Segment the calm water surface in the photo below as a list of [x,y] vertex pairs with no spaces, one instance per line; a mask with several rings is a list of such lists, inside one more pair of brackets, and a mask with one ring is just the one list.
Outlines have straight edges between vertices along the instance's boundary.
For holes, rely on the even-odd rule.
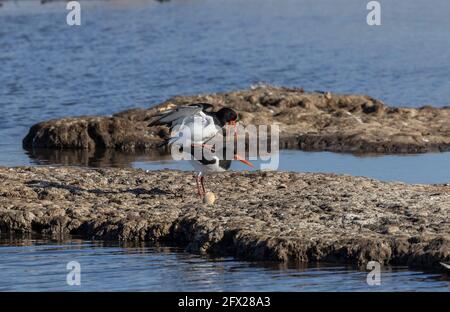
[[[23,151],[20,143],[31,125],[42,120],[67,116],[99,114],[107,115],[133,107],[149,107],[175,95],[225,91],[248,87],[259,82],[302,87],[308,90],[329,90],[334,92],[369,94],[391,105],[416,107],[426,104],[441,106],[450,105],[450,40],[448,35],[450,4],[447,0],[400,0],[382,2],[382,27],[368,27],[365,22],[367,1],[255,0],[178,0],[161,3],[149,0],[82,1],[82,27],[66,26],[65,3],[60,1],[43,5],[38,1],[3,1],[0,13],[0,166],[63,164],[68,165],[190,169],[186,163],[173,161],[158,155],[129,155],[112,152]],[[241,262],[230,259],[208,259],[187,254],[175,249],[160,249],[148,246],[127,247],[80,241],[58,244],[45,241],[6,241],[0,248],[0,290],[74,290],[65,284],[65,264],[71,260],[80,261],[83,271],[82,290],[411,290],[448,290],[448,282],[438,275],[409,271],[404,268],[391,268],[383,274],[383,285],[379,288],[367,288],[364,273],[353,268],[330,266],[300,268]],[[279,170],[345,173],[415,183],[450,183],[450,153],[408,156],[357,157],[351,155],[281,151]]]
[[[302,86],[310,90],[330,90],[343,93],[363,93],[380,98],[393,106],[450,105],[450,40],[448,36],[450,3],[446,1],[401,0],[383,3],[383,26],[369,28],[365,22],[366,10],[364,1],[344,0],[337,5],[334,1],[281,0],[173,1],[162,3],[150,0],[82,1],[82,27],[68,27],[65,22],[65,3],[60,1],[44,4],[32,1],[6,1],[0,11],[0,165],[11,166],[37,164],[65,164],[95,166],[131,166],[149,169],[170,168],[191,169],[187,164],[170,162],[157,157],[145,155],[85,155],[81,152],[23,151],[21,141],[33,123],[52,118],[90,114],[110,114],[132,107],[149,107],[174,95],[233,90],[261,82],[291,86]],[[368,176],[380,179],[419,183],[450,183],[450,153],[397,157],[360,158],[348,155],[283,151],[280,156],[280,170],[333,172]]]
[[[450,281],[448,276],[439,274],[408,270],[404,267],[385,267],[381,272],[381,286],[368,286],[366,279],[368,273],[357,268],[325,264],[319,266],[283,265],[275,263],[254,263],[237,261],[231,258],[212,259],[186,253],[176,248],[152,247],[144,244],[137,246],[121,246],[116,244],[75,240],[70,242],[62,243],[34,240],[21,241],[20,245],[12,246],[10,240],[2,240],[0,244],[7,244],[0,248],[0,291],[116,291],[289,291],[450,291]],[[69,261],[78,261],[81,267],[81,286],[69,286],[66,282],[67,271],[66,266]]]

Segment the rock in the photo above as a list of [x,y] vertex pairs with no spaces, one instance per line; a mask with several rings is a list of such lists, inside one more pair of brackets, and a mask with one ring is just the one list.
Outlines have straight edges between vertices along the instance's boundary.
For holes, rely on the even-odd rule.
[[368,96],[358,95],[341,95],[328,92],[305,92],[301,89],[295,89],[260,85],[250,89],[226,93],[191,96],[177,96],[151,108],[129,110],[116,114],[111,117],[91,116],[57,119],[39,123],[31,127],[22,144],[26,149],[49,148],[63,148],[93,150],[100,149],[113,149],[121,151],[133,152],[155,150],[160,142],[168,135],[168,129],[160,126],[148,128],[149,119],[160,111],[177,106],[206,101],[214,105],[216,109],[226,105],[238,110],[243,125],[267,125],[278,124],[280,128],[280,147],[316,151],[327,151],[357,153],[414,153],[450,151],[450,107],[439,108],[425,107],[417,109],[411,108],[392,108],[379,101]]
[[89,150],[96,149],[114,149],[122,151],[126,151],[143,150],[153,148],[162,141],[160,134],[149,131],[144,123],[137,123],[133,120],[128,118],[114,117],[90,117],[66,118],[44,122],[32,126],[28,134],[23,141],[24,147],[43,148],[56,148],[85,149]]
[[[0,168],[0,233],[43,234],[60,238],[74,235],[87,239],[160,242],[184,246],[188,251],[236,257],[251,260],[350,262],[363,263],[372,260],[389,263],[442,270],[441,263],[450,263],[450,188],[442,185],[410,185],[403,183],[388,183],[366,178],[343,175],[282,172],[230,172],[211,174],[207,180],[207,187],[217,190],[215,195],[223,199],[211,205],[204,205],[196,195],[191,173],[178,171],[147,171],[132,169],[91,169],[59,166],[53,167],[36,167]],[[245,187],[245,192],[235,192],[237,187]]]

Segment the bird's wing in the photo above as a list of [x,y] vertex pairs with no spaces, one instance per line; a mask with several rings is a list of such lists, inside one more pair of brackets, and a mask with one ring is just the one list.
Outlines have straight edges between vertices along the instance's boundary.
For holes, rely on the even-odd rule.
[[191,142],[200,143],[207,139],[211,138],[217,131],[214,127],[215,127],[213,118],[202,111],[203,107],[199,106],[184,106],[164,113],[156,119],[152,121],[151,125],[167,124],[170,129],[170,138],[160,146],[177,143],[177,145],[191,144]]
[[219,126],[215,124],[214,120],[212,117],[205,114],[205,116],[203,124],[202,134],[203,138],[203,142],[205,142],[211,140],[220,131],[220,127]]
[[[179,143],[183,142],[186,144],[194,143],[201,144],[215,136],[220,129],[216,126],[212,117],[207,115],[202,111],[194,115],[183,118],[172,123],[171,129],[171,137],[169,140],[168,144],[173,144],[176,140]],[[180,141],[180,137],[182,140]]]
[[194,103],[196,104],[191,104],[188,106],[202,107],[202,111],[205,112],[211,112],[213,110],[214,106],[212,104],[206,103]]
[[[154,117],[149,126],[165,124],[169,126],[170,130],[170,138],[160,146],[166,145],[170,145],[175,143],[180,144],[201,143],[214,137],[220,129],[216,125],[213,117],[204,113],[212,110],[213,105],[206,103],[198,103],[185,106],[180,106],[174,109],[165,111]],[[185,135],[190,132],[190,137]]]
[[191,105],[189,106],[180,106],[174,109],[169,110],[165,111],[158,115],[153,118],[149,125],[150,126],[158,125],[163,124],[167,124],[171,126],[175,123],[180,123],[185,118],[194,116],[202,112],[203,108],[202,106]]

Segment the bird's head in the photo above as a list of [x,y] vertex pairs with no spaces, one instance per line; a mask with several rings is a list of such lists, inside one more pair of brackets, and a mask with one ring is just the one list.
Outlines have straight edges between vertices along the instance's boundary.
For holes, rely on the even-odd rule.
[[224,107],[226,108],[222,108],[218,111],[217,111],[216,115],[219,121],[224,125],[236,124],[238,117],[238,116],[237,112],[230,108]]

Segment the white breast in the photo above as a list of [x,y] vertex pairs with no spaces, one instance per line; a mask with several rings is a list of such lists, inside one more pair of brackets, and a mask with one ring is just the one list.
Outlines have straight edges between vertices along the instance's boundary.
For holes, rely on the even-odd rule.
[[191,165],[192,165],[196,172],[201,172],[203,176],[204,175],[214,172],[223,172],[226,170],[219,166],[219,161],[216,157],[216,162],[212,164],[205,165],[196,160],[190,160]]

